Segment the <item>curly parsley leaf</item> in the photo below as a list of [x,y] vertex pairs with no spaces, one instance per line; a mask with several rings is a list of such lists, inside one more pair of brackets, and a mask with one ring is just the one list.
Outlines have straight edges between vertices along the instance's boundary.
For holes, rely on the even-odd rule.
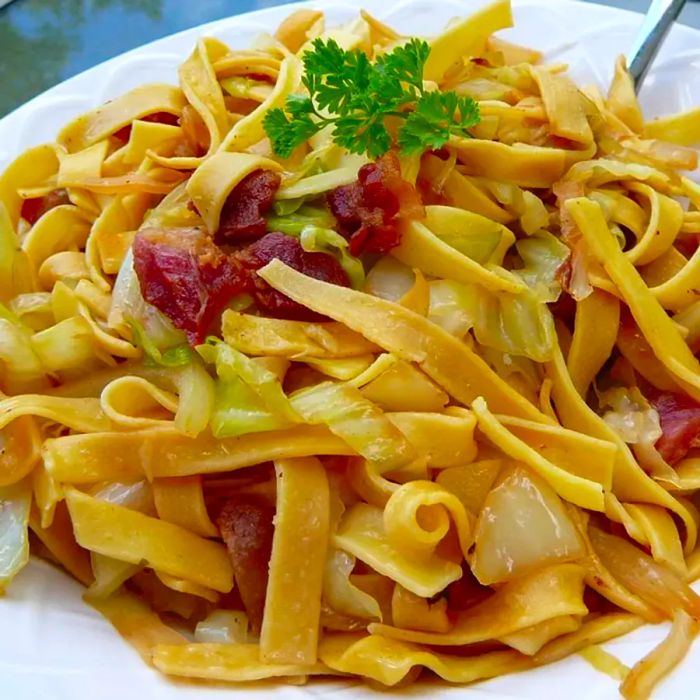
[[408,86],[414,88],[419,94],[423,89],[423,69],[430,52],[430,47],[428,43],[414,38],[406,44],[395,48],[391,53],[378,56],[375,66],[375,72],[383,77],[382,82],[397,86]]
[[344,50],[336,41],[316,39],[303,57],[305,71],[302,81],[309,95],[290,95],[284,107],[269,110],[263,124],[275,152],[283,158],[289,157],[296,148],[326,126],[334,125],[333,140],[353,153],[366,153],[373,158],[381,156],[392,147],[392,137],[386,123],[388,116],[398,120],[397,141],[404,154],[412,154],[443,146],[453,134],[469,137],[468,129],[479,122],[478,104],[471,98],[460,96],[453,92],[426,92],[423,83],[423,70],[431,49],[427,42],[415,38],[371,62],[363,52]]
[[444,145],[452,135],[468,136],[468,129],[478,124],[480,119],[478,103],[470,98],[459,96],[454,92],[425,92],[418,100],[414,110],[409,114],[398,135],[398,144],[406,155],[423,152],[426,148],[437,149]]

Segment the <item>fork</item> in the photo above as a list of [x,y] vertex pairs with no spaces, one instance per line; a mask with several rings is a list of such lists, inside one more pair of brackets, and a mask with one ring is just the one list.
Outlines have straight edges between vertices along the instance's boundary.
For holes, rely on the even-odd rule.
[[646,75],[673,23],[678,17],[687,0],[652,0],[652,1],[628,55],[629,70],[635,85],[635,91],[639,91]]

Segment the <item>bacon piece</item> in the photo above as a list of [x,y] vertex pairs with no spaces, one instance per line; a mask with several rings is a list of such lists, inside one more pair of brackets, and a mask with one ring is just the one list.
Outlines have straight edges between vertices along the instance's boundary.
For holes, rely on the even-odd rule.
[[[179,121],[178,116],[167,112],[158,112],[140,117],[138,120],[156,123],[160,123],[170,125],[178,125]],[[112,135],[121,141],[126,142],[129,140],[132,128],[132,124],[127,124]]]
[[328,194],[327,201],[338,222],[340,232],[349,239],[351,253],[355,255],[365,252],[384,254],[400,243],[399,220],[403,218],[420,218],[424,216],[424,209],[419,195],[415,188],[401,177],[399,160],[395,153],[390,152],[374,163],[366,164],[359,169],[357,182],[337,188]]
[[51,209],[61,205],[70,204],[71,202],[68,193],[66,189],[58,189],[50,192],[46,195],[42,197],[26,199],[22,202],[21,215],[31,226],[44,214]]
[[177,328],[185,331],[191,344],[196,344],[203,341],[214,320],[233,296],[243,291],[247,282],[235,259],[224,254],[201,229],[187,228],[165,230],[151,228],[140,231],[136,236],[133,244],[134,266],[143,297],[168,317]]
[[268,576],[268,569],[271,552],[274,529],[273,520],[275,512],[271,506],[252,500],[243,502],[234,498],[226,503],[216,521],[228,550],[234,573],[237,588],[249,619],[253,633],[259,634],[263,616]]
[[267,234],[267,223],[264,216],[272,206],[275,195],[281,183],[281,176],[274,172],[260,169],[249,174],[237,185],[229,195],[222,209],[219,227],[215,239],[218,244],[229,244],[238,243],[241,239],[258,238]]
[[668,392],[659,392],[649,401],[659,414],[662,432],[662,436],[655,444],[656,449],[669,464],[674,464],[683,458],[691,448],[700,447],[700,404],[687,396],[680,394]]
[[249,283],[248,291],[253,295],[260,310],[268,315],[278,318],[313,321],[328,319],[293,301],[271,287],[254,272],[276,258],[298,271],[310,277],[341,286],[351,286],[346,272],[334,257],[324,253],[304,251],[298,239],[278,232],[270,233],[236,254],[236,258],[249,275]]

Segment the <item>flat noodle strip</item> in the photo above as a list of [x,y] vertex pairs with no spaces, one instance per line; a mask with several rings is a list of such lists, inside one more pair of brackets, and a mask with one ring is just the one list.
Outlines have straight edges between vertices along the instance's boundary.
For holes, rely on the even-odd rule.
[[678,311],[686,308],[698,300],[699,295],[697,287],[697,280],[700,276],[700,254],[697,250],[677,273],[660,285],[652,287],[650,291],[656,299],[664,308]]
[[408,412],[387,413],[387,417],[406,437],[420,455],[425,458],[430,467],[441,469],[471,462],[477,454],[477,447],[474,434],[476,426],[476,419],[470,411],[457,407],[448,407],[444,413]]
[[89,553],[76,542],[69,513],[64,503],[59,503],[56,508],[53,520],[50,526],[42,527],[39,513],[34,507],[30,515],[29,524],[33,533],[44,545],[61,566],[85,586],[89,586],[94,580]]
[[215,233],[219,226],[220,215],[227,198],[236,186],[248,175],[257,170],[271,170],[277,172],[281,170],[281,166],[274,161],[260,156],[244,153],[233,153],[219,152],[207,159],[194,173],[187,182],[187,191],[202,217],[210,232]]
[[504,636],[532,626],[546,620],[565,615],[585,615],[588,611],[583,602],[583,569],[575,564],[562,564],[535,571],[505,584],[484,601],[464,611],[458,612],[451,630],[445,634],[441,634],[413,631],[376,623],[371,624],[368,629],[370,633],[410,642],[443,646],[459,646],[476,643]]
[[278,260],[273,260],[257,273],[273,287],[315,311],[331,316],[374,342],[404,359],[418,363],[427,374],[453,396],[467,405],[479,395],[485,396],[495,411],[543,422],[549,421],[536,408],[512,389],[478,356],[465,345],[445,331],[422,317],[398,305],[358,292],[315,280],[295,271]]
[[397,585],[392,596],[392,620],[396,626],[431,632],[446,632],[449,628],[450,622],[447,616],[447,600],[443,598],[433,603],[426,599],[417,596]]
[[182,92],[190,106],[194,108],[203,121],[208,133],[208,150],[204,156],[177,156],[170,158],[162,157],[149,150],[148,156],[161,165],[177,169],[196,169],[203,161],[205,157],[214,153],[220,145],[230,126],[229,117],[227,113],[222,92],[213,68],[213,62],[225,55],[229,48],[215,38],[205,38],[200,40],[192,54],[179,68],[178,73]]
[[422,597],[432,597],[462,576],[461,566],[455,561],[435,552],[427,558],[417,559],[396,548],[390,540],[385,530],[382,509],[363,503],[357,503],[344,514],[333,540],[334,546],[351,554],[385,576],[398,583],[416,595]]
[[62,205],[52,209],[42,216],[24,239],[22,243],[22,248],[37,271],[48,258],[55,253],[76,247],[82,247],[86,242],[90,227],[90,220],[78,208],[71,205]]
[[37,465],[32,474],[32,481],[34,492],[34,498],[41,515],[41,526],[46,529],[52,524],[57,504],[63,500],[65,495],[62,485],[49,474],[44,463]]
[[687,554],[694,549],[697,536],[697,524],[688,510],[676,499],[645,473],[638,464],[627,446],[612,428],[588,407],[576,390],[566,369],[560,350],[546,368],[553,381],[553,396],[562,424],[572,429],[606,440],[614,442],[619,446],[613,474],[613,491],[620,498],[626,501],[651,503],[662,506],[677,514],[684,522],[686,529],[685,550]]
[[217,604],[220,599],[220,594],[204,586],[182,579],[177,578],[157,571],[155,573],[159,581],[171,590],[188,595],[199,597],[213,604]]
[[127,376],[114,379],[102,391],[99,402],[102,411],[110,418],[113,423],[121,428],[130,430],[172,425],[174,414],[179,410],[179,402],[178,397],[157,387],[152,383],[140,377]]
[[439,82],[448,70],[457,62],[483,52],[489,38],[495,31],[513,26],[513,20],[510,2],[506,0],[497,0],[464,20],[457,23],[432,42],[431,49],[424,71],[424,79]]
[[657,118],[644,124],[644,136],[648,138],[654,138],[686,146],[690,146],[700,143],[700,107],[677,114]]
[[0,401],[0,429],[4,428],[11,422],[22,416],[34,416],[43,418],[60,424],[82,433],[105,432],[113,429],[114,425],[107,415],[103,412],[97,399],[74,399],[48,396],[40,394],[24,394],[19,396],[9,397]]
[[581,620],[578,616],[565,615],[547,620],[509,635],[499,638],[501,642],[515,649],[528,656],[532,656],[548,642],[563,635],[576,630],[581,627]]
[[58,150],[54,144],[44,144],[27,150],[11,163],[0,176],[0,202],[4,205],[12,226],[15,230],[19,221],[22,207],[23,199],[19,191],[27,187],[35,186],[46,181],[57,174],[59,166]]
[[569,167],[575,162],[588,160],[595,152],[595,144],[586,150],[573,151],[522,144],[509,145],[504,143],[479,139],[464,139],[453,137],[451,144],[456,150],[460,160],[470,172],[492,180],[530,188],[548,188],[563,177]]
[[567,366],[571,379],[580,395],[585,398],[590,384],[611,355],[618,334],[620,314],[620,305],[618,299],[600,290],[594,290],[589,296],[577,302],[575,323],[571,346],[567,358]]
[[71,153],[79,151],[109,136],[134,120],[153,113],[164,112],[178,116],[185,104],[185,98],[179,89],[169,85],[159,84],[151,84],[141,86],[79,117],[62,129],[58,136],[58,142]]
[[621,354],[632,366],[636,372],[653,386],[662,391],[678,392],[680,388],[673,376],[664,366],[654,353],[651,347],[636,325],[624,323],[619,326],[617,341],[617,347]]
[[[58,481],[73,484],[92,483],[103,480],[127,481],[141,479],[145,474],[152,478],[186,476],[236,470],[271,460],[313,456],[318,454],[352,456],[357,454],[346,442],[332,434],[325,426],[299,425],[289,429],[250,434],[218,440],[206,432],[194,440],[176,430],[165,428],[141,431],[72,435],[46,440],[42,452],[47,471]],[[474,426],[474,417],[435,414],[398,413],[385,415],[427,456],[428,462],[441,469],[468,461],[474,453],[475,446],[470,434]]]
[[275,87],[270,94],[259,106],[233,126],[221,145],[221,150],[228,151],[241,151],[245,150],[267,137],[262,123],[269,111],[282,106],[289,95],[295,93],[301,85],[303,66],[301,62],[296,56],[289,55],[284,58],[281,64],[278,78]]
[[402,485],[394,490],[385,506],[383,515],[384,527],[388,540],[397,551],[418,560],[431,557],[440,543],[448,534],[453,524],[465,559],[474,540],[474,518],[457,497],[442,487],[430,481],[422,480],[415,480]]
[[153,497],[159,518],[180,526],[187,530],[203,537],[219,537],[219,531],[209,517],[204,499],[201,476],[196,475],[188,477],[155,479],[153,483]]
[[247,354],[283,357],[296,360],[313,359],[333,359],[360,356],[379,351],[378,346],[366,339],[360,334],[339,323],[313,323],[266,318],[244,314],[229,310],[224,313],[222,318],[223,336],[229,345]]
[[687,578],[687,569],[683,553],[683,549],[677,528],[672,517],[665,508],[646,504],[627,504],[626,508],[629,513],[639,524],[649,542],[654,560],[666,564],[682,577]]
[[102,174],[103,163],[107,155],[109,144],[107,140],[96,143],[83,150],[61,156],[59,170],[57,175],[56,184],[60,187],[80,187],[86,178],[99,178]]
[[501,224],[506,224],[517,218],[492,199],[468,177],[462,174],[453,167],[445,172],[445,163],[435,155],[425,154],[421,161],[421,176],[431,183],[436,186],[438,193],[446,197],[452,206],[461,208],[474,213]]
[[[0,432],[3,448],[0,452],[0,487],[10,486],[19,482],[33,470],[41,458],[41,435],[34,418],[28,415],[16,418]],[[9,398],[4,401],[13,400]]]
[[593,134],[586,118],[583,106],[583,99],[572,80],[566,76],[556,75],[550,71],[543,68],[531,67],[530,71],[539,87],[546,113],[549,120],[549,129],[552,134],[583,144],[589,144],[593,142]]
[[373,634],[368,636],[335,634],[326,636],[320,647],[321,660],[329,667],[339,672],[359,673],[389,687],[396,685],[406,678],[414,667],[426,667],[450,683],[468,683],[530,668],[532,663],[526,657],[513,651],[500,651],[469,657],[444,654],[428,650],[418,645],[387,638]]
[[617,454],[617,446],[613,442],[595,438],[575,431],[568,430],[560,426],[540,424],[505,416],[496,416],[499,422],[513,434],[555,464],[576,475],[599,483],[608,492],[612,486],[614,464]]
[[515,294],[526,289],[524,284],[500,267],[497,272],[476,262],[443,241],[420,221],[409,221],[402,228],[401,244],[392,249],[392,255],[409,267],[416,268],[429,275],[444,279],[449,279],[469,284],[476,283],[493,292],[507,292]]
[[122,591],[115,594],[103,600],[89,600],[92,606],[109,620],[122,637],[134,647],[147,664],[151,664],[154,659],[154,651],[159,645],[179,646],[187,644],[188,639],[162,622],[159,616],[149,608],[147,604],[134,594]]
[[229,592],[233,586],[233,572],[223,545],[208,541],[177,526],[145,515],[133,510],[91,497],[74,489],[66,491],[66,499],[78,543],[85,548],[98,553],[135,564],[146,561],[149,566],[172,576],[185,579],[224,593]]
[[240,682],[255,681],[273,678],[286,678],[300,676],[333,674],[332,670],[322,663],[308,664],[282,663],[268,663],[260,660],[260,649],[258,644],[223,644],[211,643],[189,644],[185,643],[173,645],[164,641],[153,647],[152,653],[153,665],[167,675],[228,682]]
[[691,396],[700,401],[700,364],[681,337],[677,328],[651,293],[633,266],[623,255],[609,231],[598,204],[582,198],[567,200],[566,207],[576,223],[592,253],[605,268],[619,289],[644,335],[657,356]]
[[568,656],[594,644],[600,644],[628,633],[638,628],[644,623],[640,617],[627,613],[608,613],[587,621],[576,631],[553,640],[543,647],[535,656],[535,662],[539,664],[548,664]]
[[630,129],[637,133],[641,133],[644,128],[644,119],[636,95],[633,82],[629,73],[624,56],[620,56],[616,61],[613,79],[609,89],[607,100],[607,108]]
[[[277,505],[265,605],[260,637],[260,660],[267,663],[312,665],[316,662],[320,621],[320,604],[328,543],[330,510],[328,481],[324,467],[317,458],[275,461],[277,480]],[[292,603],[288,596],[293,586],[295,593]]]
[[493,444],[510,457],[522,461],[529,466],[547,481],[561,497],[577,505],[593,510],[603,512],[604,508],[603,489],[602,485],[591,480],[573,474],[552,463],[523,441],[518,438],[499,422],[489,410],[483,398],[477,398],[472,404],[472,409],[477,417],[479,428]]
[[636,266],[647,264],[660,257],[672,246],[682,226],[684,215],[683,209],[678,202],[642,183],[632,183],[630,187],[631,191],[639,193],[648,198],[650,207],[650,212],[648,224],[643,234],[632,248],[624,253]]

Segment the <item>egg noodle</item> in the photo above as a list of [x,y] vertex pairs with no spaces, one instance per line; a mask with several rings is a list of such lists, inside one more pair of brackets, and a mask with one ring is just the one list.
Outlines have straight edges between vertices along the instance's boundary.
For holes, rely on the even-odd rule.
[[[443,146],[407,155],[395,149],[378,161],[340,147],[324,128],[285,158],[278,157],[265,133],[267,115],[305,92],[303,57],[318,37],[373,62],[409,40],[366,13],[343,28],[326,28],[322,12],[299,9],[249,50],[233,50],[216,38],[202,38],[179,69],[180,86],[143,85],[70,122],[53,142],[20,154],[0,178],[0,587],[4,590],[33,553],[58,564],[88,588],[84,596],[157,669],[171,676],[237,682],[271,679],[297,684],[312,676],[351,676],[388,686],[411,682],[424,672],[458,685],[537,667],[577,653],[622,681],[623,696],[640,700],[683,658],[698,630],[700,599],[688,585],[699,575],[697,490],[700,486],[700,186],[689,175],[697,166],[700,115],[696,111],[645,122],[623,59],[619,59],[608,94],[572,83],[563,65],[542,64],[540,54],[493,36],[513,24],[509,1],[498,0],[431,39],[422,90],[454,92],[477,101],[480,119],[466,134],[450,134]],[[644,624],[672,621],[668,638],[630,671],[597,646]],[[397,236],[384,248],[349,244],[344,224],[369,212],[386,217],[373,230]],[[240,214],[258,206],[254,253],[220,237],[233,208]],[[394,163],[393,182],[420,199],[410,212],[392,184],[370,208],[357,178],[380,176]],[[232,263],[255,270],[250,285],[215,301],[231,277],[207,278]],[[343,219],[338,192],[354,198],[356,209]],[[269,203],[255,198],[268,186]]]

